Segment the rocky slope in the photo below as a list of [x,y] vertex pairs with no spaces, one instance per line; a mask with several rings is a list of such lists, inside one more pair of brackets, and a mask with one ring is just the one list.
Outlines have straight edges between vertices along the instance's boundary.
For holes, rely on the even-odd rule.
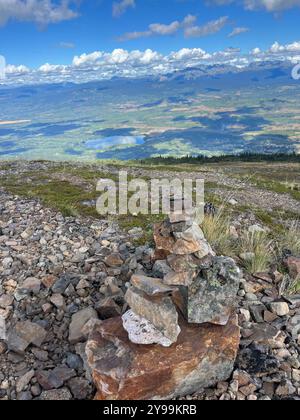
[[[123,314],[128,310],[124,298],[130,278],[136,272],[153,273],[153,250],[150,245],[137,246],[136,241],[143,233],[141,228],[134,228],[126,233],[115,223],[82,216],[66,217],[35,199],[23,199],[1,190],[0,204],[0,399],[19,400],[44,399],[91,399],[96,394],[86,362],[85,343],[92,327],[96,322]],[[284,278],[272,266],[268,272],[251,275],[244,271],[240,284],[238,313],[241,330],[241,344],[233,376],[226,382],[222,382],[212,389],[200,390],[186,399],[256,400],[283,399],[300,399],[300,295],[285,296]],[[290,276],[295,278],[300,275],[300,262],[296,255],[285,260]]]

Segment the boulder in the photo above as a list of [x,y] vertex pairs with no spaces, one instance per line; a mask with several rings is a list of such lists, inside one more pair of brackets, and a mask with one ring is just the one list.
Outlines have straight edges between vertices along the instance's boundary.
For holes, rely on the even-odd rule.
[[180,319],[181,332],[176,343],[169,347],[163,347],[159,345],[136,345],[129,340],[127,333],[124,329],[121,317],[108,320],[94,327],[86,347],[87,358],[98,392],[95,399],[102,400],[164,400],[189,395],[228,379],[232,372],[239,345],[239,331],[236,316],[232,316],[225,327],[207,324],[199,326],[187,324],[184,320]]
[[187,311],[185,315],[188,322],[199,324],[209,322],[219,325],[224,325],[227,323],[233,308],[236,306],[241,274],[240,270],[231,258],[223,257],[215,257],[213,261],[213,265],[209,270],[203,271],[203,276],[197,277],[189,287],[185,295]]

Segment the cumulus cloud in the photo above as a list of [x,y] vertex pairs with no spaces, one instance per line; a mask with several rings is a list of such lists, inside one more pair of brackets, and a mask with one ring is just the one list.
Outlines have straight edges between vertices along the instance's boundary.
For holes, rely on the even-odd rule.
[[83,83],[88,81],[108,79],[115,77],[123,77],[134,78],[150,76],[157,76],[161,77],[169,73],[195,67],[220,64],[243,68],[253,63],[271,61],[276,62],[281,61],[291,64],[300,61],[300,40],[287,44],[281,44],[275,41],[265,52],[257,47],[253,49],[247,54],[243,53],[237,48],[228,48],[218,51],[208,52],[201,48],[183,48],[178,51],[174,51],[167,55],[163,55],[156,51],[149,49],[144,51],[136,50],[129,51],[121,48],[113,50],[112,52],[96,51],[75,56],[70,65],[44,64],[37,69],[29,69],[24,65],[17,66],[7,65],[6,70],[7,77],[4,82],[11,85],[44,83],[73,82]]
[[216,20],[213,20],[201,26],[194,25],[194,26],[187,27],[185,30],[185,37],[188,38],[197,37],[201,37],[214,34],[220,31],[228,22],[229,18],[227,16],[223,16]]
[[113,16],[115,17],[119,17],[125,13],[128,8],[134,8],[135,6],[135,0],[121,0],[113,3]]
[[26,74],[30,72],[30,70],[27,66],[23,65],[16,66],[14,65],[7,65],[5,68],[5,73],[9,75],[19,75]]
[[260,48],[256,47],[257,48],[252,49],[250,53],[250,54],[255,56],[256,55],[262,54],[260,53],[262,52]]
[[237,27],[233,29],[233,31],[227,36],[230,38],[237,36],[241,34],[249,32],[249,28],[245,27]]
[[277,54],[278,53],[289,53],[300,52],[300,41],[295,41],[297,42],[289,43],[291,44],[282,45],[277,42],[274,43],[271,47],[269,51],[271,53]]
[[102,55],[103,54],[99,51],[95,51],[95,52],[88,54],[85,53],[79,56],[75,56],[73,59],[73,66],[77,67],[81,66],[94,64]]
[[61,22],[66,20],[70,20],[78,17],[78,12],[72,7],[77,2],[73,0],[63,0],[56,2],[49,0],[0,0],[0,25],[5,25],[8,21],[13,20],[28,22],[33,22],[42,26]]
[[59,65],[54,65],[47,63],[39,67],[38,71],[39,71],[43,73],[63,72],[65,71],[66,67],[67,66]]

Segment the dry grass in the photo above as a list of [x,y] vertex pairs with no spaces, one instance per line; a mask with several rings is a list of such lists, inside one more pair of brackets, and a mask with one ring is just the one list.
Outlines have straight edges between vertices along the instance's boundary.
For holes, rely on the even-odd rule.
[[244,261],[244,266],[247,271],[251,273],[255,273],[268,271],[270,265],[274,257],[273,241],[269,238],[267,234],[263,232],[254,232],[244,231],[241,236],[239,240],[239,249],[240,253],[248,253],[253,254],[253,257],[248,260]]
[[222,209],[214,216],[205,216],[202,226],[203,231],[206,238],[210,244],[217,253],[229,256],[232,256],[234,249],[234,242],[230,233],[230,222],[228,218],[224,215]]
[[281,251],[285,249],[289,250],[295,255],[299,255],[300,253],[300,222],[299,220],[291,223],[291,225],[284,230],[284,232],[278,240],[278,249]]

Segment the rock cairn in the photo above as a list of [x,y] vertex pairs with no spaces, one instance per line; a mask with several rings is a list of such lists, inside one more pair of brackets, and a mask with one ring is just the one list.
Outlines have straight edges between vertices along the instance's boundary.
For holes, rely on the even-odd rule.
[[122,317],[111,319],[95,327],[86,348],[89,362],[98,391],[97,399],[167,399],[191,394],[228,378],[232,372],[239,345],[239,330],[234,310],[241,277],[240,270],[232,259],[215,255],[197,222],[194,214],[190,213],[172,213],[167,220],[155,226],[154,235],[156,246],[154,258],[155,262],[151,273],[137,273],[132,276],[125,298],[130,308]]

